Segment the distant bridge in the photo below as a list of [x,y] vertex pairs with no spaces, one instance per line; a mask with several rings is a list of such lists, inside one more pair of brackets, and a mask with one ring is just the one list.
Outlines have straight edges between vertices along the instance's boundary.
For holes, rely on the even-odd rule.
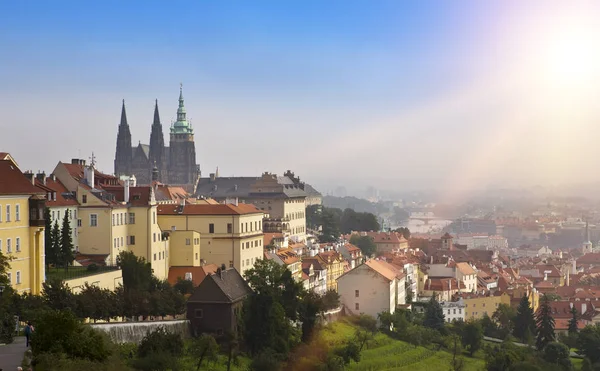
[[440,220],[444,219],[444,218],[436,216],[433,212],[415,212],[411,213],[409,218],[412,220],[420,220],[424,222],[424,224],[428,224],[430,222],[428,221],[436,220]]

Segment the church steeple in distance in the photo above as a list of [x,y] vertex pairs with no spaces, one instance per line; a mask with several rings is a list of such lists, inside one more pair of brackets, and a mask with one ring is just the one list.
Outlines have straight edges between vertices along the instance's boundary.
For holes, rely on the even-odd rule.
[[120,123],[119,125],[117,139],[115,160],[114,167],[115,175],[129,175],[131,170],[130,168],[132,156],[131,135],[130,129],[127,121],[125,105],[124,99],[123,98]]
[[177,119],[171,128],[171,134],[192,134],[193,132],[189,123],[187,119],[185,106],[184,105],[184,100],[182,90],[182,84],[180,84],[180,93],[178,101],[179,101],[177,112]]
[[149,156],[150,163],[153,163],[158,168],[159,174],[163,168],[165,152],[164,139],[163,131],[162,126],[160,119],[157,100],[155,100],[154,116],[151,131],[150,141]]

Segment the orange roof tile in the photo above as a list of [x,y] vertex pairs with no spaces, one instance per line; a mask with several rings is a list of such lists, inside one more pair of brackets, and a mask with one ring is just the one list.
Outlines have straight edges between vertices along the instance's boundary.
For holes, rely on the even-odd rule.
[[400,278],[403,276],[403,272],[398,269],[392,265],[384,261],[371,259],[363,263],[365,264],[390,281],[396,278]]

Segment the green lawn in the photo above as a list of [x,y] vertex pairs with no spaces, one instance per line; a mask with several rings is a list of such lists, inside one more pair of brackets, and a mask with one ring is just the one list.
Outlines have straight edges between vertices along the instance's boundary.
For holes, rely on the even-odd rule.
[[[437,351],[422,347],[415,347],[405,342],[393,339],[383,333],[378,333],[373,341],[369,343],[368,348],[363,350],[361,354],[361,362],[353,362],[348,366],[348,370],[364,371],[377,370],[396,370],[427,371],[448,369],[451,361],[451,354],[445,351]],[[353,337],[356,326],[346,321],[339,321],[325,327],[320,334],[320,339],[331,345],[338,344]],[[476,371],[483,370],[485,366],[482,358],[471,358],[465,356],[465,371]]]

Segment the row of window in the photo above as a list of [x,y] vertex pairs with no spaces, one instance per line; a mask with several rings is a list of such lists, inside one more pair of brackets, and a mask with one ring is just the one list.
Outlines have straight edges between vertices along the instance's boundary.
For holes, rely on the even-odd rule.
[[[254,222],[249,222],[241,223],[241,233],[256,231],[262,231],[262,221],[256,221]],[[232,232],[227,232],[230,233]]]
[[[6,246],[6,251],[7,253],[11,253],[13,252],[13,248],[12,239],[8,237],[5,241]],[[21,250],[21,241],[19,237],[16,237],[14,241],[15,242],[14,247],[16,252],[20,252]],[[0,253],[3,252],[3,242],[0,238]]]
[[[462,314],[462,310],[460,307],[458,310],[458,314]],[[450,315],[451,313],[451,309],[448,309],[447,310],[447,314]],[[452,309],[453,310],[453,314],[456,314],[456,308]]]
[[[199,245],[200,243],[200,238],[194,238],[193,240],[193,244],[195,245]],[[186,245],[191,245],[191,240],[192,239],[186,238]]]
[[[60,210],[54,211],[53,209],[51,216],[52,214],[52,220],[61,220],[61,212]],[[77,209],[73,209],[72,214],[73,212],[72,219],[77,219]],[[68,209],[67,212],[69,211]]]
[[[21,271],[17,271],[16,274],[16,284],[20,284],[22,283],[21,276]],[[10,285],[12,285],[12,273],[10,272],[8,272],[7,275],[8,280]]]
[[[4,221],[7,222],[11,222],[12,220],[11,206],[13,206],[9,204],[4,205],[5,211],[5,217]],[[15,221],[20,221],[20,205],[16,203],[14,210]],[[2,205],[0,205],[0,222],[2,222],[3,221],[2,216],[3,216],[2,209]]]
[[135,213],[131,212],[128,213],[124,212],[123,213],[115,214],[112,215],[112,226],[128,224],[135,224]]
[[[158,260],[160,260],[165,259],[165,252],[163,251],[158,253]],[[157,255],[155,252],[153,255],[154,261],[156,261],[157,259]]]
[[242,262],[242,267],[247,266],[245,267],[249,267],[252,263],[253,266],[255,260],[254,256],[253,258],[244,260],[242,258],[241,264]]
[[287,218],[290,220],[300,219],[305,218],[305,213],[303,212],[293,212],[295,213],[290,213],[286,214],[286,218]]
[[251,248],[256,247],[262,246],[262,240],[255,240],[257,241],[242,242],[242,245],[241,243],[242,250]]

